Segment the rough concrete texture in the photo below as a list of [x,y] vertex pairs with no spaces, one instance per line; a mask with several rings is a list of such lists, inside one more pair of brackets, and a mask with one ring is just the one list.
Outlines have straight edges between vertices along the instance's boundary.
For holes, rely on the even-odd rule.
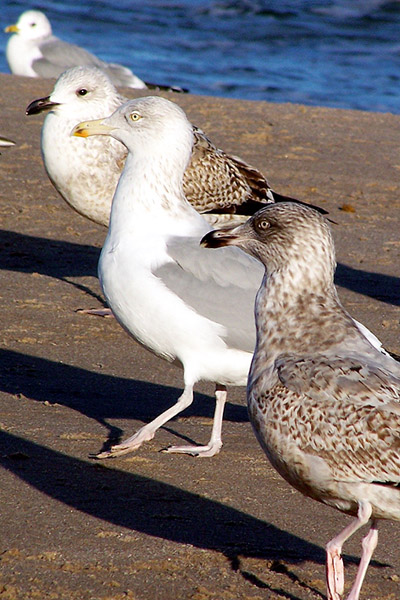
[[[40,154],[41,116],[25,117],[27,103],[50,92],[54,82],[0,75],[0,133],[16,140],[17,146],[2,150],[0,166],[2,284],[0,289],[2,330],[0,409],[1,442],[0,531],[0,599],[103,600],[217,600],[258,599],[315,600],[324,597],[324,544],[348,522],[350,518],[305,498],[290,488],[268,465],[247,421],[244,388],[230,389],[223,430],[224,448],[211,460],[161,454],[159,449],[182,440],[208,441],[214,405],[212,384],[200,384],[194,406],[157,433],[156,438],[135,453],[119,459],[98,462],[90,458],[111,438],[125,437],[173,403],[182,387],[182,372],[139,347],[113,320],[78,314],[75,309],[102,306],[95,265],[106,231],[76,214],[62,202],[46,177]],[[341,299],[350,312],[379,336],[389,350],[400,353],[399,233],[400,229],[399,159],[400,116],[180,95],[166,95],[185,108],[191,120],[204,129],[216,144],[263,170],[276,190],[325,207],[331,213],[338,260],[337,281]],[[400,596],[399,524],[382,523],[379,544],[362,592],[362,600],[397,600]],[[354,578],[360,551],[361,531],[345,545],[346,585]]]

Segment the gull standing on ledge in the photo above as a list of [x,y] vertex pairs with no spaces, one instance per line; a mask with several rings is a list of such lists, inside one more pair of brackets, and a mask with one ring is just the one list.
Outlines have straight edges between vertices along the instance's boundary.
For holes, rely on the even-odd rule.
[[255,343],[255,330],[253,314],[254,298],[262,277],[262,267],[254,259],[237,249],[224,249],[217,253],[200,247],[199,241],[211,226],[186,200],[182,183],[194,142],[193,128],[182,109],[175,104],[159,97],[147,97],[127,102],[106,119],[77,124],[72,133],[77,136],[103,135],[111,136],[126,146],[128,154],[113,200],[108,234],[99,261],[99,279],[108,304],[120,324],[139,342],[158,356],[181,365],[184,371],[184,391],[175,404],[128,439],[99,454],[99,458],[118,456],[137,449],[144,442],[153,438],[156,430],[193,403],[193,385],[201,379],[216,382],[216,406],[210,443],[205,446],[190,446],[172,447],[169,451],[212,457],[222,447],[221,430],[227,385],[245,385]]
[[[108,226],[112,199],[127,153],[125,146],[116,140],[104,137],[90,138],[84,141],[69,136],[72,129],[79,121],[96,119],[110,114],[129,99],[120,95],[106,74],[95,67],[76,67],[68,70],[59,77],[50,96],[34,100],[25,110],[28,115],[48,111],[42,128],[41,147],[44,165],[50,179],[65,201],[80,214],[104,226]],[[187,200],[212,223],[243,221],[266,203],[288,198],[280,195],[271,189],[265,177],[256,169],[237,157],[228,155],[213,145],[200,129],[194,127],[194,143],[190,160],[184,175],[184,190]]]
[[335,265],[334,247],[327,221],[314,210],[290,202],[264,208],[239,227],[208,233],[201,243],[206,247],[237,246],[264,263],[265,273],[256,301],[257,341],[248,381],[247,394],[249,416],[259,442],[274,467],[293,486],[307,496],[356,517],[346,528],[327,544],[327,582],[328,600],[340,600],[344,590],[344,570],[341,555],[342,546],[355,531],[372,520],[371,528],[363,541],[360,566],[347,600],[358,600],[362,584],[378,538],[377,519],[400,520],[400,364],[373,347],[361,333],[339,301],[333,281]]
[[128,68],[118,64],[105,62],[81,47],[64,41],[53,35],[51,24],[43,12],[36,10],[28,10],[21,14],[16,24],[10,25],[5,28],[5,33],[13,33],[6,46],[6,56],[11,72],[17,75],[33,77],[56,78],[70,67],[82,65],[94,66],[103,70],[115,85],[139,89],[156,88],[180,92],[185,91],[181,88],[153,84],[143,81]]

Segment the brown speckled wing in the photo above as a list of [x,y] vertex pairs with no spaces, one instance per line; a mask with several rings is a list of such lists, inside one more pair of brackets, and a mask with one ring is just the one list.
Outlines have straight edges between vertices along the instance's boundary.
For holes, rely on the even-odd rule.
[[184,178],[184,191],[189,202],[200,212],[220,211],[234,214],[237,207],[249,200],[265,203],[273,201],[268,194],[270,189],[267,181],[261,173],[236,157],[231,157],[215,147],[202,131],[193,127],[195,139],[191,160],[186,170]]
[[368,364],[365,359],[359,361],[349,358],[331,357],[322,355],[314,357],[283,357],[276,362],[279,379],[287,388],[300,394],[305,393],[321,402],[334,397],[337,402],[342,402],[351,397],[352,403],[365,403],[377,405],[393,401],[400,402],[400,378],[377,365],[372,363]]
[[229,159],[235,168],[245,180],[251,189],[251,196],[253,200],[263,203],[273,202],[273,193],[264,175],[257,169],[253,167],[235,155],[226,155],[227,159]]
[[272,391],[281,409],[284,404],[286,433],[304,453],[317,455],[324,459],[336,481],[363,481],[396,484],[400,483],[400,379],[374,365],[362,365],[354,360],[317,357],[297,360],[288,358],[278,367],[279,384]]

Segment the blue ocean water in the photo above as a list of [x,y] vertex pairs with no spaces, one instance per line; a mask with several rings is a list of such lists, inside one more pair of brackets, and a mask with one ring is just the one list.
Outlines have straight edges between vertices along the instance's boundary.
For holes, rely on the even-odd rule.
[[[52,24],[54,34],[67,41],[78,44],[95,53],[103,59],[127,65],[141,78],[151,82],[173,84],[189,88],[192,93],[245,99],[284,102],[400,113],[400,1],[386,2],[379,0],[173,0],[118,1],[112,0],[69,2],[43,1],[30,5],[19,1],[1,1],[1,29],[17,20],[20,13],[29,8],[36,8],[45,12]],[[0,32],[0,72],[9,72],[4,52],[8,35]]]

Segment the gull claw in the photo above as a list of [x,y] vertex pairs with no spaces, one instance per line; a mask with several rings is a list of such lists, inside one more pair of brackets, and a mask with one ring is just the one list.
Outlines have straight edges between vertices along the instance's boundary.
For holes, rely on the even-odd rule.
[[221,444],[209,444],[205,446],[170,446],[161,450],[161,452],[166,453],[172,453],[187,454],[196,457],[210,457],[214,456],[219,453],[222,446],[222,442]]

